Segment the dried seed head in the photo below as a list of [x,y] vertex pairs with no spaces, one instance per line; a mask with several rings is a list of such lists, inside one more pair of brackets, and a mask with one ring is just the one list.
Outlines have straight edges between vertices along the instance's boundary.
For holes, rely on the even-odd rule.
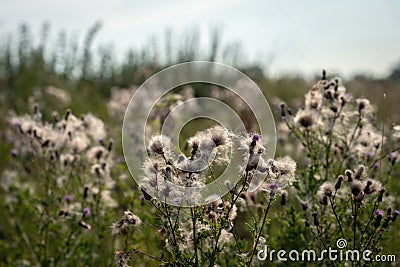
[[350,183],[350,187],[352,195],[355,197],[357,197],[358,196],[360,192],[362,192],[363,187],[361,183],[362,182],[354,181]]
[[317,193],[317,197],[320,204],[325,205],[329,204],[328,203],[328,198],[330,198],[335,190],[335,188],[333,184],[329,182],[324,182],[320,187]]
[[295,118],[295,122],[299,124],[301,126],[305,128],[308,128],[316,124],[317,120],[316,115],[310,111],[301,111],[300,113],[299,111]]
[[345,174],[347,177],[348,182],[351,183],[353,180],[353,174],[351,170],[347,170],[346,169]]
[[165,150],[168,150],[170,146],[170,142],[171,142],[169,138],[165,136],[161,135],[156,135],[151,138],[150,143],[148,148],[151,152],[162,155],[163,153],[164,155]]

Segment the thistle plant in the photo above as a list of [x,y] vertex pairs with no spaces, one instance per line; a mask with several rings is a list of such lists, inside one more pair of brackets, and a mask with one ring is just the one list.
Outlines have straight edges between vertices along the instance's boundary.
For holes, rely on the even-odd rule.
[[[383,250],[382,240],[389,236],[392,229],[398,213],[395,207],[399,207],[399,201],[392,195],[390,190],[394,182],[394,173],[398,173],[398,144],[396,140],[398,133],[397,125],[392,133],[385,133],[385,126],[378,127],[373,107],[368,99],[362,98],[355,99],[340,83],[338,78],[328,81],[324,72],[323,77],[306,93],[303,107],[295,113],[284,103],[280,104],[282,123],[277,127],[285,132],[280,138],[283,150],[298,151],[306,156],[299,160],[299,177],[294,193],[299,203],[297,216],[291,216],[291,223],[299,223],[302,219],[304,223],[303,229],[286,226],[282,238],[291,238],[296,230],[302,233],[298,242],[307,243],[309,248],[315,248],[316,243],[321,251],[330,247],[335,248],[337,239],[345,239],[348,243],[347,248],[360,251],[371,250],[374,256]],[[362,265],[367,263],[359,259],[354,259],[353,265]],[[284,216],[288,216],[293,212],[288,210]]]
[[[400,126],[377,122],[372,101],[349,94],[338,78],[328,80],[325,74],[306,94],[303,105],[298,111],[283,102],[277,107],[281,120],[278,124],[278,155],[276,159],[269,158],[268,136],[255,132],[247,134],[230,131],[220,125],[207,128],[186,139],[180,150],[177,140],[165,134],[157,134],[168,113],[183,101],[193,98],[195,89],[187,87],[166,97],[156,105],[150,115],[145,150],[148,157],[141,162],[143,173],[139,186],[127,178],[129,174],[122,159],[119,142],[108,137],[109,129],[100,119],[89,113],[77,117],[69,109],[63,114],[41,112],[38,104],[33,104],[33,112],[26,115],[18,115],[11,111],[7,116],[8,127],[4,134],[10,146],[11,161],[1,177],[2,203],[2,214],[6,215],[0,229],[14,229],[8,231],[7,242],[0,242],[1,249],[11,254],[3,259],[7,266],[37,265],[48,266],[170,266],[257,266],[265,264],[257,256],[266,246],[274,249],[314,249],[318,254],[330,247],[337,250],[338,239],[346,242],[346,249],[362,252],[372,251],[370,258],[380,254],[394,254],[398,243],[400,204],[396,194],[400,189],[398,182],[400,154],[398,145],[400,140]],[[232,153],[238,153],[240,164],[234,164],[237,183],[227,180],[220,183],[227,194],[211,195],[207,198],[193,190],[193,194],[183,194],[170,184],[188,188],[199,188],[215,183],[232,163],[231,158]],[[121,125],[119,121],[133,91],[114,89],[108,105],[109,113],[118,129]],[[342,261],[316,260],[308,265],[340,266],[345,265],[368,266],[369,262],[356,258],[348,262]],[[236,102],[233,94],[220,95],[213,89],[214,97],[226,100],[246,118],[248,111],[240,100]],[[177,116],[170,122],[169,129],[183,121],[183,117]],[[129,137],[136,138],[135,121],[129,127]],[[201,111],[202,105],[192,105],[189,112]],[[255,122],[249,119],[245,128],[252,128]],[[298,266],[297,262],[283,262],[287,265]],[[272,259],[269,263],[278,265],[282,263]],[[62,96],[54,88],[49,92]],[[147,100],[148,95],[144,95],[139,104]],[[172,198],[172,203],[167,204],[166,198]]]
[[62,266],[66,264],[94,264],[100,261],[107,262],[108,258],[104,258],[89,247],[86,243],[91,242],[100,249],[101,243],[94,243],[90,240],[101,238],[101,229],[105,227],[102,222],[107,221],[110,211],[118,205],[111,195],[115,182],[111,177],[111,172],[115,164],[112,153],[113,139],[107,139],[105,125],[101,120],[91,114],[82,115],[79,119],[68,109],[62,118],[57,112],[53,112],[51,121],[45,121],[38,105],[34,105],[32,114],[19,116],[10,111],[8,119],[10,128],[7,134],[14,147],[11,151],[12,155],[16,158],[14,170],[9,172],[9,177],[3,178],[3,189],[10,194],[5,203],[5,207],[17,230],[17,234],[13,237],[14,245],[22,248],[29,253],[20,255],[21,262],[8,263],[14,265],[27,264],[31,265],[38,264],[45,266]]
[[[292,185],[295,180],[296,163],[288,157],[278,160],[264,159],[265,150],[260,135],[255,133],[248,136],[238,135],[229,132],[219,125],[200,132],[187,140],[186,150],[187,154],[181,154],[174,160],[174,149],[170,138],[162,135],[156,135],[151,138],[148,147],[150,157],[144,164],[145,181],[149,188],[142,187],[143,197],[146,201],[144,205],[152,208],[158,219],[152,227],[156,227],[155,233],[159,238],[159,242],[164,242],[166,248],[155,255],[132,245],[126,245],[116,248],[119,265],[121,252],[129,256],[132,262],[135,262],[135,255],[140,253],[153,261],[157,261],[160,265],[207,266],[240,264],[244,266],[252,263],[256,252],[263,238],[265,226],[268,222],[268,215],[273,202],[284,193],[284,189]],[[169,181],[185,186],[201,186],[213,181],[219,170],[229,162],[228,156],[231,143],[239,141],[242,157],[247,163],[244,168],[238,168],[240,175],[240,180],[238,184],[232,186],[228,181],[224,184],[229,188],[229,194],[212,201],[202,206],[180,207],[183,202],[201,196],[195,195],[176,197],[174,201],[176,206],[166,204],[162,201],[164,197],[174,193],[165,181]],[[247,240],[238,236],[239,229],[247,226],[237,220],[238,213],[252,215],[252,224],[248,225],[253,235]],[[252,193],[248,191],[250,182],[255,176],[263,173],[266,177],[258,190]],[[246,202],[245,198],[251,194],[252,204]],[[207,164],[208,168],[202,168],[203,164]],[[127,262],[119,266],[129,266]],[[113,225],[113,234],[115,228],[118,223]],[[139,218],[141,211],[137,211]],[[140,227],[146,227],[143,223]]]

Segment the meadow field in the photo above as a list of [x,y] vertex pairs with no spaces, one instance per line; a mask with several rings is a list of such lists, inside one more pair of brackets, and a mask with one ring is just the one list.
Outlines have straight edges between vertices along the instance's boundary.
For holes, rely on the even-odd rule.
[[[396,266],[400,259],[400,202],[400,66],[396,67],[384,78],[379,79],[362,74],[342,79],[339,74],[329,72],[329,62],[313,77],[302,77],[297,73],[271,77],[265,74],[263,63],[247,65],[241,63],[241,56],[246,54],[235,45],[222,47],[216,34],[207,53],[197,51],[199,36],[183,35],[181,44],[159,39],[164,50],[160,53],[150,45],[146,49],[129,51],[121,62],[116,60],[110,48],[92,49],[92,43],[102,25],[96,24],[89,28],[82,45],[65,33],[60,33],[56,43],[48,42],[49,25],[44,24],[40,38],[33,40],[28,25],[22,25],[14,35],[0,37],[0,266],[315,266]],[[169,181],[185,186],[210,184],[229,164],[229,154],[235,141],[245,163],[244,168],[237,168],[238,184],[226,183],[229,193],[207,205],[186,207],[168,205],[135,182],[129,171],[123,154],[122,127],[125,111],[131,98],[141,84],[161,70],[174,64],[198,60],[216,61],[217,57],[246,74],[257,84],[268,101],[275,119],[277,138],[275,158],[269,158],[268,136],[261,135],[252,111],[238,96],[219,86],[203,83],[180,86],[162,97],[155,105],[148,119],[147,158],[142,163],[145,181],[164,197],[174,194],[164,182]],[[173,147],[169,138],[160,135],[160,129],[171,110],[188,99],[207,97],[227,103],[240,117],[248,133],[232,132],[217,125],[214,120],[196,119],[185,125],[179,135],[179,147]],[[386,262],[372,262],[364,258],[348,260],[315,259],[281,261],[276,257],[260,260],[259,253],[267,246],[271,250],[300,251],[314,249],[318,255],[329,248],[371,251],[369,258],[386,255]],[[211,165],[204,169],[192,169],[195,160],[205,156]],[[261,173],[266,179],[256,191],[249,190],[250,184]],[[193,115],[203,107],[193,106]],[[182,204],[182,198],[176,197],[172,200]],[[137,130],[132,127],[132,139]]]

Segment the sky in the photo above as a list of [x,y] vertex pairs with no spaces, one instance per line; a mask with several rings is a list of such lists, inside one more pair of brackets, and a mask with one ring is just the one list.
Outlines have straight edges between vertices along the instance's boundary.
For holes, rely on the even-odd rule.
[[240,59],[244,62],[261,62],[269,75],[294,74],[314,75],[324,68],[334,74],[349,76],[361,73],[383,78],[400,60],[400,0],[370,0],[356,1],[340,0],[334,1],[312,0],[305,1],[287,0],[276,1],[246,0],[217,0],[189,1],[177,0],[161,1],[149,0],[145,1],[123,0],[73,0],[65,1],[43,0],[0,0],[0,38],[4,39],[9,33],[16,34],[20,24],[25,22],[29,25],[34,36],[38,36],[43,22],[48,21],[51,25],[51,33],[54,39],[60,30],[65,30],[68,36],[76,36],[83,38],[88,28],[97,21],[101,21],[103,25],[95,40],[94,49],[103,46],[112,46],[118,59],[123,59],[129,48],[140,48],[147,45],[151,36],[155,36],[158,41],[163,39],[167,28],[174,33],[182,34],[196,28],[200,31],[201,49],[207,50],[212,29],[219,28],[223,43],[240,42],[243,52]]

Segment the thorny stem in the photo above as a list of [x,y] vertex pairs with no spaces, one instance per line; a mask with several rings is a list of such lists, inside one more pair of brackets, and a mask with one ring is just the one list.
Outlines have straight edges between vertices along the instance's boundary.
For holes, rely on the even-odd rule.
[[178,210],[177,213],[174,225],[174,229],[175,229],[179,221],[179,218],[181,207],[178,207],[177,210]]
[[238,254],[241,254],[241,250],[238,242],[238,238],[234,231],[233,230],[232,228],[232,233],[235,240],[236,247],[238,250]]
[[151,255],[137,249],[133,249],[133,251],[132,249],[133,253],[138,253],[143,255],[156,261],[160,262],[164,264],[169,264],[169,262],[166,262]]
[[177,245],[175,233],[176,221],[174,226],[173,226],[169,216],[168,209],[167,205],[163,206],[164,208],[165,206],[166,213],[164,213],[151,199],[151,204],[159,211],[161,215],[167,218],[169,225],[169,226],[171,229],[171,231],[173,239],[173,245]]
[[[208,168],[211,174],[211,176],[214,182],[216,181],[215,176],[210,166],[208,166]],[[220,196],[224,196],[223,195],[220,190],[219,185],[216,183],[217,188]]]
[[[247,170],[245,176],[245,177],[242,188],[240,190],[236,196],[231,203],[230,207],[227,212],[224,218],[225,222],[227,220],[232,209],[240,195],[245,189],[247,184],[248,176],[249,172]],[[218,244],[219,239],[222,232],[222,227],[220,227],[218,232],[215,238],[215,241],[213,251],[211,255],[210,263],[209,265],[210,267],[214,265]]]
[[326,162],[326,166],[325,179],[328,180],[329,169],[330,165],[330,159],[329,161],[331,147],[332,143],[333,129],[337,118],[339,117],[343,107],[343,105],[338,112],[334,117],[332,121],[332,123],[329,132],[328,140],[326,146],[326,152],[325,156]]
[[[315,234],[314,229],[313,231],[310,227],[310,230],[315,239],[320,241],[324,248],[325,249],[327,250],[327,248],[323,240],[322,239],[321,234],[320,236],[320,232],[318,228],[319,227],[315,227],[317,228],[317,231],[318,235]],[[336,265],[333,261],[334,266],[336,266]]]
[[177,239],[175,233],[175,229],[172,223],[168,209],[167,205],[162,205],[164,206],[166,211],[166,215],[169,225],[170,226],[173,239],[173,245],[177,245]]
[[[363,245],[363,251],[368,248],[372,240],[376,235],[377,234],[376,229],[378,228],[375,228],[373,233],[371,235],[369,239],[368,240],[368,241],[364,247]],[[381,230],[382,229],[378,230],[381,231]]]
[[349,143],[345,142],[346,145],[345,150],[343,154],[343,157],[339,165],[339,172],[341,172],[341,169],[344,162],[347,158],[347,154],[349,151],[353,141],[355,137],[356,132],[360,125],[362,117],[361,118],[361,114],[359,114],[357,122],[353,130]]
[[398,147],[397,147],[386,152],[380,157],[373,162],[369,167],[370,168],[371,168],[378,162],[379,162],[391,153],[396,151],[400,150],[400,146]]
[[199,266],[198,252],[197,245],[196,228],[196,220],[194,211],[192,207],[190,208],[192,220],[193,232],[193,241],[194,245],[195,261],[195,266]]
[[356,249],[356,235],[357,225],[357,221],[358,209],[356,200],[354,198],[354,213],[353,230],[353,249]]
[[271,204],[274,199],[273,197],[270,197],[266,210],[265,210],[262,222],[259,233],[257,235],[256,241],[254,245],[253,249],[250,255],[250,260],[249,258],[248,266],[250,266],[255,253],[257,249],[257,246],[263,230],[263,228],[265,224],[269,210],[271,206]]
[[361,236],[361,240],[363,239],[364,235],[366,232],[369,226],[373,219],[373,215],[376,210],[379,206],[379,202],[376,200],[374,204],[374,206],[369,217],[369,220],[367,224],[362,232]]
[[[343,228],[339,219],[338,215],[337,215],[334,203],[332,199],[332,197],[329,197],[330,202],[332,209],[334,215],[337,221],[339,228],[341,232],[342,238],[344,238]],[[336,196],[336,191],[335,194]]]
[[45,190],[44,217],[45,215],[44,223],[41,228],[40,231],[42,235],[44,230],[43,245],[44,255],[44,258],[42,264],[44,264],[44,266],[48,266],[49,262],[48,261],[48,233],[50,221],[49,200],[50,186],[50,182],[49,171],[46,167],[45,172]]

